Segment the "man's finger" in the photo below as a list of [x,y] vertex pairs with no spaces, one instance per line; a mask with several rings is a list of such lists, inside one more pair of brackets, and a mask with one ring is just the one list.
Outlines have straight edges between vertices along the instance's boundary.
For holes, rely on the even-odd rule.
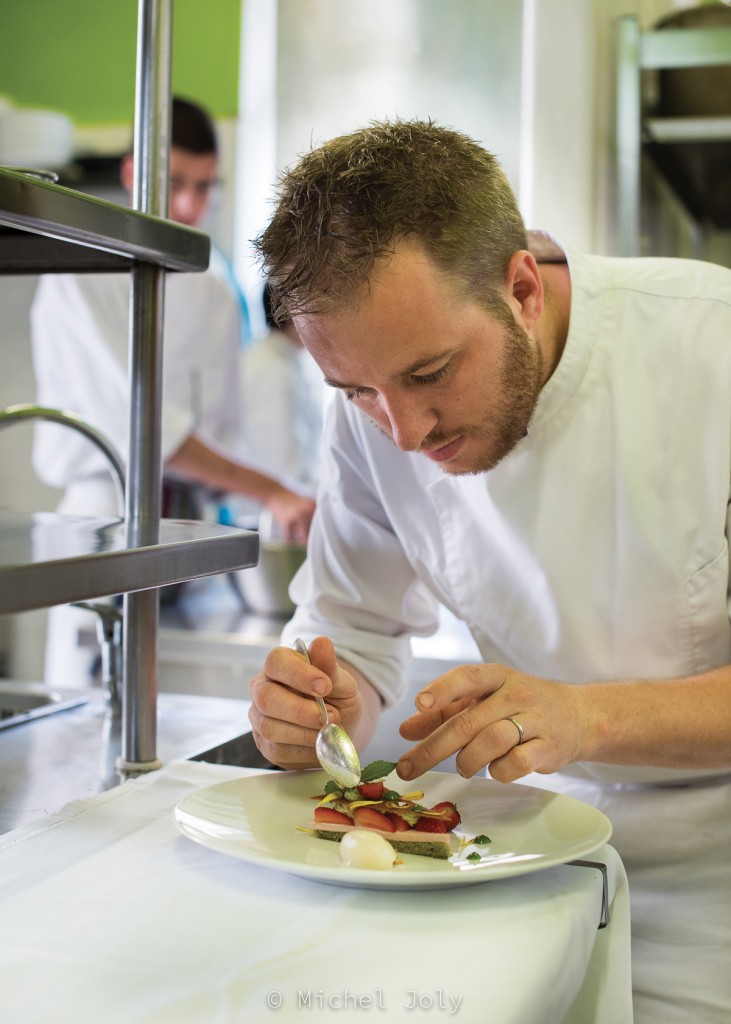
[[415,700],[416,708],[421,712],[447,708],[450,705],[460,703],[463,707],[492,694],[502,687],[507,678],[508,671],[504,666],[493,664],[477,664],[473,665],[463,665],[451,670],[429,683],[420,691]]
[[270,651],[265,661],[264,672],[269,679],[283,684],[293,690],[312,696],[317,695],[324,696],[330,693],[332,685],[330,680],[317,665],[310,664],[302,656],[292,649],[287,647],[278,647]]

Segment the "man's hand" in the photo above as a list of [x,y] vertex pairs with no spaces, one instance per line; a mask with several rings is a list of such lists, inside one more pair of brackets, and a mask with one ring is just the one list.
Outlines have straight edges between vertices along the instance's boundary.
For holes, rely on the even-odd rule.
[[[422,741],[402,756],[397,771],[402,779],[415,778],[457,752],[457,771],[469,778],[487,765],[492,778],[504,782],[513,781],[532,772],[551,773],[580,758],[587,728],[578,688],[526,675],[496,664],[465,665],[452,670],[426,686],[416,698],[417,713],[403,722],[399,730],[405,739]],[[510,719],[516,718],[523,730],[523,742],[517,727]]]
[[277,524],[285,540],[291,543],[306,544],[315,508],[315,501],[309,498],[283,487],[273,490],[266,500],[266,505]]
[[300,769],[316,767],[315,740],[321,725],[319,712],[314,698],[315,694],[323,696],[332,722],[343,726],[352,738],[358,728],[364,709],[363,698],[356,679],[352,673],[338,663],[331,640],[319,636],[309,645],[310,665],[295,650],[285,647],[278,647],[269,652],[262,672],[253,679],[250,686],[252,704],[249,714],[256,746],[269,761],[286,769]]

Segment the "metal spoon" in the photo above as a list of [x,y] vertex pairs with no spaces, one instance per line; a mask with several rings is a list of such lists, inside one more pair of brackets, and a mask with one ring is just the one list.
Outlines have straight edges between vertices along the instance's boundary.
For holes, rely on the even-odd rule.
[[[322,697],[315,696],[323,725],[316,738],[316,754],[321,767],[337,784],[345,789],[355,788],[360,781],[361,769],[358,754],[352,741],[344,729],[333,723],[329,723],[327,710]],[[307,646],[300,638],[294,640],[293,648],[311,663]]]

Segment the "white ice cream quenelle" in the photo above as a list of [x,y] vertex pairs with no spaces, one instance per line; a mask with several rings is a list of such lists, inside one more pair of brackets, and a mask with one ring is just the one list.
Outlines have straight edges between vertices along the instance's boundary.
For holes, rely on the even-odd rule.
[[347,867],[386,870],[392,868],[397,859],[397,853],[388,841],[376,832],[368,829],[354,829],[343,835],[340,845],[340,855],[342,863]]

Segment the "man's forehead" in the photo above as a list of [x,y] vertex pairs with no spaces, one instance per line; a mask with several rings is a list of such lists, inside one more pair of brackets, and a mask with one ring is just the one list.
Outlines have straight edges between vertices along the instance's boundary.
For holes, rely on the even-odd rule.
[[404,277],[423,277],[428,279],[431,286],[447,287],[455,291],[464,289],[461,283],[440,268],[429,254],[425,245],[416,236],[410,235],[397,240],[366,269],[359,265],[348,268],[334,265],[324,272],[319,273],[316,286],[303,292],[296,288],[289,295],[288,276],[292,268],[285,268],[279,277],[269,278],[274,296],[281,294],[284,308],[291,317],[335,317],[357,311],[369,303],[375,292]]
[[217,166],[218,160],[216,153],[199,154],[177,147],[172,147],[170,153],[170,175],[183,174],[191,176],[207,177]]
[[327,382],[332,386],[347,388],[369,384],[374,381],[383,383],[402,379],[425,369],[446,358],[464,342],[459,316],[452,316],[438,302],[429,312],[418,306],[411,312],[396,308],[392,317],[376,314],[369,316],[360,310],[328,314],[303,314],[292,319],[302,342],[318,364]]

